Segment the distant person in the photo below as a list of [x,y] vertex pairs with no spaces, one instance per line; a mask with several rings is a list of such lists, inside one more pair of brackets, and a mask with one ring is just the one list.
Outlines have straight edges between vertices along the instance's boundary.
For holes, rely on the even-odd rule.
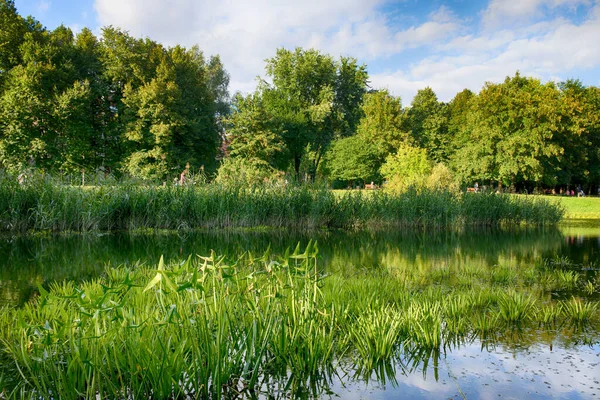
[[477,193],[479,189],[478,182],[475,182],[474,187],[475,192]]

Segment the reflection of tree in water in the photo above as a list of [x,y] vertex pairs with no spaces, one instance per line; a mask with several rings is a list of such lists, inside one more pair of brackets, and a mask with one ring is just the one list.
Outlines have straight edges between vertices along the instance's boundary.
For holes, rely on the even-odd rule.
[[555,229],[532,229],[502,230],[478,229],[461,231],[337,232],[241,231],[160,233],[140,234],[78,235],[11,237],[0,239],[0,256],[5,262],[0,274],[0,303],[20,304],[28,298],[38,283],[48,283],[56,280],[73,279],[80,280],[101,274],[107,265],[133,264],[138,261],[148,264],[156,263],[162,254],[167,261],[183,259],[190,254],[209,254],[211,250],[233,258],[246,251],[261,255],[268,247],[278,254],[299,243],[303,246],[311,239],[318,241],[322,267],[331,271],[352,272],[363,269],[369,270],[384,267],[408,266],[425,270],[434,267],[472,264],[486,266],[529,263],[547,257],[566,255],[575,259],[595,260],[599,257],[594,238],[586,238],[582,245],[573,246]]
[[342,269],[352,266],[359,268],[393,267],[410,265],[416,268],[425,268],[444,266],[458,266],[470,264],[488,267],[496,265],[533,263],[545,254],[554,254],[561,249],[562,237],[558,230],[537,230],[523,229],[510,231],[496,230],[472,230],[460,232],[408,232],[386,233],[361,233],[346,237],[332,246],[334,256],[328,265]]

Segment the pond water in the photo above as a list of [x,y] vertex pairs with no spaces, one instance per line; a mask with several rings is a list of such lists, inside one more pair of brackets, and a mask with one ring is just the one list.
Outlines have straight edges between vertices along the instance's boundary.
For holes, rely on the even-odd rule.
[[[245,251],[260,255],[269,247],[276,254],[299,243],[304,247],[310,239],[318,241],[320,264],[328,273],[359,273],[364,270],[405,266],[426,270],[430,267],[472,265],[484,267],[531,265],[546,260],[555,260],[556,264],[566,261],[589,279],[594,279],[600,265],[600,224],[596,222],[581,222],[552,228],[499,230],[367,232],[325,232],[249,231],[71,235],[49,236],[44,235],[0,237],[0,306],[18,307],[35,295],[38,285],[46,286],[52,281],[68,279],[82,280],[100,275],[107,266],[136,263],[155,264],[162,254],[167,261],[184,259],[189,254],[208,255],[213,249],[216,253],[234,257]],[[498,341],[485,342],[475,339],[448,347],[440,354],[430,354],[415,361],[400,356],[380,374],[367,377],[358,375],[353,371],[337,371],[327,384],[299,394],[308,397],[334,397],[363,399],[422,398],[554,398],[591,399],[600,397],[600,333],[596,331],[548,338],[533,328]],[[553,299],[568,299],[574,294],[589,299],[600,300],[600,294],[597,289],[592,293],[552,292]],[[286,397],[275,388],[266,388],[270,397]]]

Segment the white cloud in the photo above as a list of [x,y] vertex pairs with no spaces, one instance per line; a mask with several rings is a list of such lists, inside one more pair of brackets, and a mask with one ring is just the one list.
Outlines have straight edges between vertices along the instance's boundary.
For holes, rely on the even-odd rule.
[[[544,79],[555,79],[574,69],[600,68],[600,47],[596,46],[600,31],[600,3],[590,7],[591,0],[491,0],[483,12],[467,23],[456,16],[450,8],[442,6],[418,23],[411,25],[398,25],[398,19],[381,11],[395,4],[390,0],[305,0],[301,2],[285,0],[171,0],[95,0],[95,7],[100,25],[114,25],[130,31],[134,36],[148,36],[168,45],[181,44],[187,46],[198,44],[206,54],[219,54],[231,76],[230,90],[248,92],[254,89],[257,75],[264,75],[265,59],[273,56],[276,48],[313,47],[334,56],[351,55],[371,65],[371,86],[386,87],[409,103],[418,89],[431,86],[442,100],[447,101],[465,87],[478,92],[486,81],[500,81],[517,71]],[[425,54],[421,60],[406,59],[402,67],[392,64],[390,60],[402,60],[408,49],[416,49]],[[589,12],[583,21],[574,21],[569,11],[585,5]]]
[[353,55],[365,60],[371,60],[396,54],[407,48],[419,47],[440,40],[445,40],[460,28],[460,24],[449,9],[441,7],[423,24],[406,28],[392,27],[385,15],[378,11],[384,0],[307,0],[300,2],[285,0],[259,0],[255,1],[211,0],[200,2],[193,0],[175,0],[167,3],[161,0],[95,0],[95,8],[101,25],[115,25],[123,28],[138,36],[149,36],[168,45],[181,44],[189,46],[197,43],[207,54],[220,54],[232,77],[231,90],[243,90],[254,86],[254,77],[264,73],[264,60],[274,55],[276,47],[315,47],[334,56]]
[[512,23],[527,21],[543,16],[545,9],[554,9],[558,7],[565,7],[570,10],[574,10],[580,5],[585,4],[589,4],[589,0],[491,0],[482,15],[482,23],[485,28],[495,28],[501,25],[509,25]]
[[[388,87],[394,94],[401,96],[405,104],[409,103],[417,90],[430,85],[441,100],[448,101],[457,93],[466,87],[477,93],[486,81],[500,82],[508,75],[513,75],[518,69],[522,74],[549,80],[554,80],[574,69],[596,68],[600,66],[600,48],[595,44],[600,36],[600,5],[596,5],[590,12],[587,20],[578,25],[563,19],[547,22],[544,29],[539,26],[534,29],[526,27],[517,32],[499,31],[486,36],[467,35],[455,38],[440,48],[439,56],[430,56],[410,66],[408,71],[390,71],[377,74],[371,77],[374,86]],[[460,52],[460,55],[447,55],[448,52],[455,53]],[[536,32],[536,35],[530,36],[530,32]]]

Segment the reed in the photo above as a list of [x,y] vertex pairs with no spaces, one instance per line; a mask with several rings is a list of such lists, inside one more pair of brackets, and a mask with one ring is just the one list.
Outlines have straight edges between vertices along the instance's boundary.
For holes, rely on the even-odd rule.
[[402,194],[349,192],[342,196],[335,196],[331,190],[306,185],[283,187],[244,187],[212,183],[186,186],[157,186],[126,183],[82,187],[67,185],[49,177],[35,176],[20,185],[14,177],[2,173],[0,177],[0,231],[75,231],[82,232],[145,229],[187,229],[267,226],[272,227],[293,227],[299,229],[373,227],[382,226],[457,227],[466,225],[555,224],[562,218],[562,211],[557,205],[534,198],[483,194],[475,196],[439,191],[409,191]]

